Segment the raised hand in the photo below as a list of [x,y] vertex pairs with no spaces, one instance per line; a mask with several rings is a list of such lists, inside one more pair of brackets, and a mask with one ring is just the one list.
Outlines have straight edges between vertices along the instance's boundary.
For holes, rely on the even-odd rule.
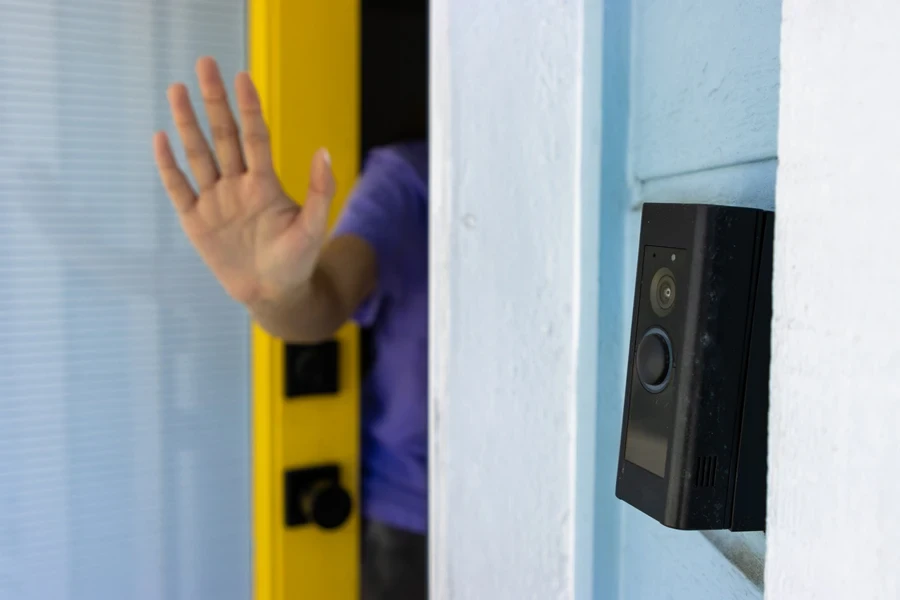
[[329,206],[336,189],[327,150],[320,150],[313,159],[309,190],[302,209],[285,192],[273,168],[269,130],[263,118],[258,94],[248,74],[242,73],[236,77],[235,86],[240,122],[239,128],[228,103],[226,90],[214,59],[204,58],[198,61],[196,69],[212,136],[212,150],[201,130],[186,88],[181,84],[172,85],[168,91],[168,100],[197,188],[193,187],[177,163],[166,135],[160,131],[154,137],[155,159],[165,188],[179,216],[183,229],[201,256],[231,297],[246,305],[274,302],[301,289],[309,280],[326,237]]

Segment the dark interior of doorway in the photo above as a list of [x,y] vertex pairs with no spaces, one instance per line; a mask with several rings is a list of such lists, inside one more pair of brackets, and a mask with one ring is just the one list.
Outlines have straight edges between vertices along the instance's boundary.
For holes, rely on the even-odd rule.
[[[364,156],[372,148],[404,141],[427,139],[428,129],[428,0],[361,0],[361,150]],[[366,374],[374,358],[371,331],[363,330],[361,343],[362,373]]]

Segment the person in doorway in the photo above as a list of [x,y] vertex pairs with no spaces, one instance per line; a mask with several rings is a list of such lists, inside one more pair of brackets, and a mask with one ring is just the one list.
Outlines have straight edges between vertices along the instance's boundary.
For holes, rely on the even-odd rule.
[[195,189],[178,165],[166,134],[156,133],[153,143],[158,172],[188,238],[226,291],[269,333],[290,342],[310,343],[330,338],[349,318],[372,330],[375,359],[364,383],[362,426],[362,514],[364,521],[362,582],[363,599],[417,600],[427,598],[427,233],[428,227],[427,144],[423,142],[380,148],[370,153],[336,228],[329,235],[327,221],[335,186],[328,152],[322,149],[313,157],[309,189],[301,207],[285,192],[273,168],[269,134],[255,86],[246,72],[236,76],[235,87],[240,124],[234,119],[219,70],[213,59],[203,58],[197,62],[197,76],[211,131],[212,145],[204,138],[185,85],[175,84],[168,89],[170,108],[196,184]]

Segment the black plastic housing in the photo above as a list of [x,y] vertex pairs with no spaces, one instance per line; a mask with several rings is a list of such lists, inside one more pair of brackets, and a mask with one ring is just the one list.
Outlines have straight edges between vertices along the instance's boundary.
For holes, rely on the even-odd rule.
[[[768,387],[770,351],[771,283],[774,213],[755,209],[695,204],[644,204],[643,209],[616,492],[616,496],[669,527],[687,530],[730,529],[734,531],[765,530]],[[674,299],[667,311],[659,306]]]

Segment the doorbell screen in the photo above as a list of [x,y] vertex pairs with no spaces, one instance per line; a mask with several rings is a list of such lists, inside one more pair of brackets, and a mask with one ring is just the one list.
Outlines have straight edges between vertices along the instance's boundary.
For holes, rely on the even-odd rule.
[[625,456],[626,460],[660,477],[664,477],[667,454],[667,439],[649,428],[641,426],[647,423],[634,418],[634,407],[633,405],[626,444]]

